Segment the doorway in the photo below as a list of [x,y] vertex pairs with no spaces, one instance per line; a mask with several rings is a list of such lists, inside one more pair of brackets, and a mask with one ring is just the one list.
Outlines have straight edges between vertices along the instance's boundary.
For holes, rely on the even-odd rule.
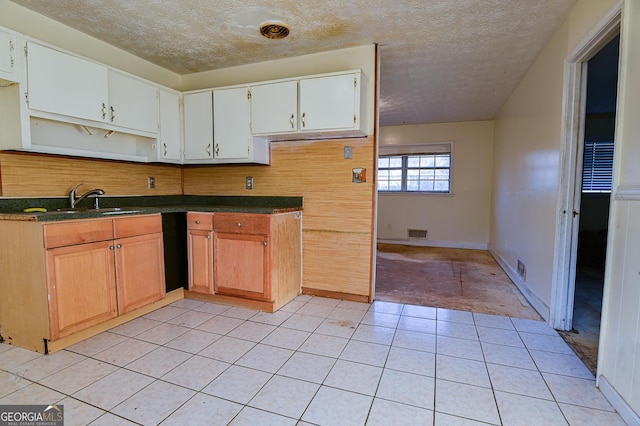
[[593,373],[596,371],[604,281],[606,248],[613,165],[619,48],[619,34],[593,56],[586,64],[587,77],[585,115],[582,146],[577,152],[582,152],[582,159],[576,168],[576,192],[580,195],[579,205],[577,251],[575,259],[575,274],[573,310],[571,331],[561,334],[580,356]]

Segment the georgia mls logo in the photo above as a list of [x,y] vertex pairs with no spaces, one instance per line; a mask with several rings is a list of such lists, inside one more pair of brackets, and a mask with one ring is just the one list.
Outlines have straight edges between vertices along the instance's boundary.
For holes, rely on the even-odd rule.
[[0,405],[0,426],[63,426],[64,420],[63,405]]

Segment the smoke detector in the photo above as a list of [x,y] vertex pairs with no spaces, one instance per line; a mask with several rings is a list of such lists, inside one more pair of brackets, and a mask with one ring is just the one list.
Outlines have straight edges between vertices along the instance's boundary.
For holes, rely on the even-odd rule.
[[276,21],[269,21],[261,24],[259,30],[261,35],[267,38],[272,39],[282,39],[288,36],[290,32],[290,30],[288,26],[282,22]]

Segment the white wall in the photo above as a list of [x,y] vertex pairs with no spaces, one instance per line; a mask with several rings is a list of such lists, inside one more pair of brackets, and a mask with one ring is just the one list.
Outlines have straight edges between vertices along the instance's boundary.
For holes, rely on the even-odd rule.
[[618,109],[617,116],[614,188],[609,232],[607,268],[605,279],[605,290],[599,359],[600,386],[608,396],[619,397],[636,413],[620,413],[629,415],[625,419],[630,424],[640,424],[640,336],[640,169],[639,165],[640,153],[640,53],[640,1],[628,0],[624,2],[621,29],[621,40]]
[[[563,113],[562,109],[564,61],[568,53],[586,34],[613,4],[613,0],[580,0],[543,50],[498,114],[495,126],[492,217],[491,226],[490,249],[543,317],[548,318],[552,294],[556,223],[559,214],[556,210],[560,174]],[[518,259],[526,264],[526,280],[519,280],[515,273]]]
[[494,121],[478,121],[476,122],[446,123],[419,125],[389,126],[380,128],[380,146],[391,145],[412,145],[447,142],[453,142],[452,185],[452,195],[393,194],[379,192],[378,209],[378,240],[406,240],[408,229],[428,229],[428,240],[419,244],[452,247],[486,249],[489,237],[491,202],[491,182],[494,130]]

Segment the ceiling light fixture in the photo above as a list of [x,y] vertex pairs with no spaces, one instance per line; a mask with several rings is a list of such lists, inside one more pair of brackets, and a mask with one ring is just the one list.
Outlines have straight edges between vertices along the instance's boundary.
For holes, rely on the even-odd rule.
[[271,39],[282,39],[288,36],[290,31],[289,27],[285,23],[272,21],[270,22],[265,22],[260,25],[260,33],[265,37]]

